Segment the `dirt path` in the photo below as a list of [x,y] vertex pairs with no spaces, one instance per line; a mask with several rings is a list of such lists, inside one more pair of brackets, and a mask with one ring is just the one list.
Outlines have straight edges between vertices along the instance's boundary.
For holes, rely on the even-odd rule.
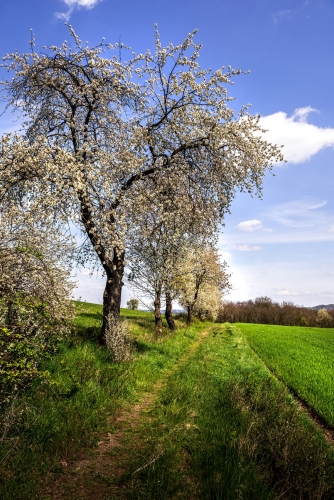
[[146,436],[140,436],[135,431],[144,415],[148,419],[149,410],[157,400],[168,380],[179,368],[183,366],[198,348],[201,343],[207,336],[209,332],[205,330],[174,366],[155,383],[150,391],[143,394],[139,403],[135,405],[129,405],[117,415],[110,417],[109,424],[113,431],[102,435],[97,448],[93,450],[83,451],[78,460],[64,461],[60,462],[56,472],[49,474],[44,484],[42,498],[50,500],[115,500],[125,498],[125,490],[126,486],[122,486],[121,479],[126,474],[129,462],[138,449],[145,446]]

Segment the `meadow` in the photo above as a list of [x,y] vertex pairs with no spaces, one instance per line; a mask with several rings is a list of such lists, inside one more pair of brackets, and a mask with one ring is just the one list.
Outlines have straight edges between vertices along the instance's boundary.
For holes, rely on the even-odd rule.
[[116,364],[96,342],[101,316],[101,306],[77,303],[76,329],[43,368],[50,371],[50,384],[36,383],[20,400],[22,412],[15,415],[17,420],[9,437],[0,446],[0,498],[9,499],[67,500],[180,499],[332,499],[334,495],[334,452],[321,431],[295,403],[285,384],[272,375],[265,364],[249,345],[240,327],[197,321],[189,328],[180,317],[177,321],[177,331],[171,334],[166,327],[156,331],[151,313],[122,310],[123,320],[127,322],[132,346],[132,356],[128,362]]
[[251,346],[273,372],[283,381],[302,399],[315,410],[319,415],[325,419],[330,426],[334,427],[334,329],[328,328],[319,328],[297,327],[245,324],[237,324],[238,328],[242,331]]

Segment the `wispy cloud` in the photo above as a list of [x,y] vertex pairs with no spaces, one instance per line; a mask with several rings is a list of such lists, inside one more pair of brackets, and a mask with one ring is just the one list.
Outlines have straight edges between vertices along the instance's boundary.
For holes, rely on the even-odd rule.
[[299,295],[298,293],[294,291],[290,291],[286,289],[279,289],[275,288],[272,290],[275,290],[277,295],[282,296],[295,296]]
[[101,0],[61,0],[68,6],[68,10],[65,12],[57,12],[54,14],[57,19],[61,19],[65,21],[69,21],[70,18],[75,9],[86,8],[84,9],[89,10],[95,7]]
[[284,203],[276,204],[268,207],[260,214],[255,214],[260,217],[243,221],[233,225],[227,225],[221,238],[221,244],[226,247],[226,250],[240,250],[240,246],[247,245],[251,247],[261,245],[261,249],[265,245],[292,243],[298,243],[334,241],[334,213],[331,204],[326,199],[310,196],[306,196]]
[[296,109],[292,116],[288,117],[287,113],[281,111],[261,118],[261,124],[262,128],[268,130],[265,134],[265,139],[280,146],[283,145],[283,152],[284,156],[287,161],[295,164],[304,162],[308,160],[322,149],[328,147],[334,147],[334,128],[326,128],[318,127],[307,122],[308,115],[312,112],[317,112],[319,111],[309,106]]
[[[270,245],[293,244],[321,242],[334,242],[334,231],[318,230],[320,229],[314,227],[314,230],[310,230],[309,226],[307,227],[299,227],[298,230],[291,230],[296,228],[296,226],[288,227],[286,225],[286,230],[281,231],[277,230],[271,233],[249,233],[250,238],[247,238],[250,245]],[[236,248],[232,240],[237,241],[238,235],[233,234],[228,236],[228,247],[232,250]],[[256,235],[256,237],[250,237]]]
[[277,205],[270,210],[268,214],[274,220],[286,226],[297,228],[301,228],[317,226],[324,224],[328,224],[328,215],[323,211],[318,210],[326,205],[327,201],[325,200],[318,200],[311,198],[304,198],[304,199]]
[[247,251],[245,252],[254,251],[260,251],[261,249],[261,247],[256,245],[240,244],[233,244],[229,246],[231,247],[229,248],[234,249],[240,251]]
[[273,20],[276,23],[280,20],[285,18],[291,14],[292,12],[292,10],[281,10],[272,14]]
[[[312,5],[312,0],[304,0],[304,2],[292,9],[283,9],[272,13],[272,18],[274,23],[277,24],[288,19],[296,18],[296,16],[305,15],[305,10],[308,10],[308,6]],[[310,15],[306,15],[307,18]]]

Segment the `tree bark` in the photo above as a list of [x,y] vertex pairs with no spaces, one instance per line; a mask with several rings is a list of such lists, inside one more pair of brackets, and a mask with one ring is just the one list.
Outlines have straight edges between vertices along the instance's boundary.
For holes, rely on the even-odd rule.
[[168,325],[169,329],[173,331],[176,329],[175,323],[172,314],[172,301],[171,294],[167,292],[166,295],[166,304],[165,315]]
[[15,308],[12,300],[9,300],[7,306],[7,322],[10,328],[11,327],[14,325],[15,321],[15,316],[16,316],[15,312]]
[[192,322],[193,316],[193,304],[191,304],[187,306],[187,323],[189,326]]
[[114,351],[114,347],[120,340],[120,315],[121,295],[123,283],[122,279],[124,272],[124,253],[118,256],[115,251],[112,263],[112,267],[108,267],[104,266],[107,275],[107,279],[103,296],[103,322],[99,340],[99,344],[106,346],[112,351]]
[[159,285],[155,292],[154,309],[155,319],[155,323],[156,327],[161,328],[162,326],[161,306],[161,290],[162,286],[160,285]]

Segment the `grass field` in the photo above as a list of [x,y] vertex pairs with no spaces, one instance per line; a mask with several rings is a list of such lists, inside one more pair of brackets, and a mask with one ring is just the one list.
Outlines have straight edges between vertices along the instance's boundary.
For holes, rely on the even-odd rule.
[[272,377],[261,361],[251,350],[238,329],[230,326],[219,327],[215,326],[207,337],[181,367],[169,377],[168,382],[149,414],[149,418],[143,419],[138,431],[142,436],[149,429],[150,439],[141,454],[135,454],[130,471],[141,470],[133,485],[133,498],[236,499],[256,499],[301,498],[305,499],[330,498],[334,497],[333,482],[333,453],[315,428],[305,416],[300,413],[283,385]]
[[238,328],[243,332],[252,347],[261,357],[271,370],[276,374],[302,398],[320,414],[330,425],[334,427],[334,329],[278,326],[247,324],[237,324]]
[[[252,351],[240,330],[234,326],[197,322],[190,329],[177,320],[178,331],[171,335],[165,327],[162,332],[155,331],[152,314],[123,310],[121,315],[128,322],[133,348],[131,361],[121,364],[114,364],[105,350],[97,345],[96,338],[101,320],[101,306],[77,303],[76,331],[45,366],[51,372],[51,385],[36,384],[23,396],[20,405],[27,405],[10,437],[0,448],[0,497],[9,500],[41,500],[62,499],[66,500],[185,499],[219,499],[270,500],[283,499],[330,500],[334,498],[334,453],[319,429],[300,411],[282,382],[273,377],[259,357]],[[13,443],[17,443],[6,459],[1,461]]]

